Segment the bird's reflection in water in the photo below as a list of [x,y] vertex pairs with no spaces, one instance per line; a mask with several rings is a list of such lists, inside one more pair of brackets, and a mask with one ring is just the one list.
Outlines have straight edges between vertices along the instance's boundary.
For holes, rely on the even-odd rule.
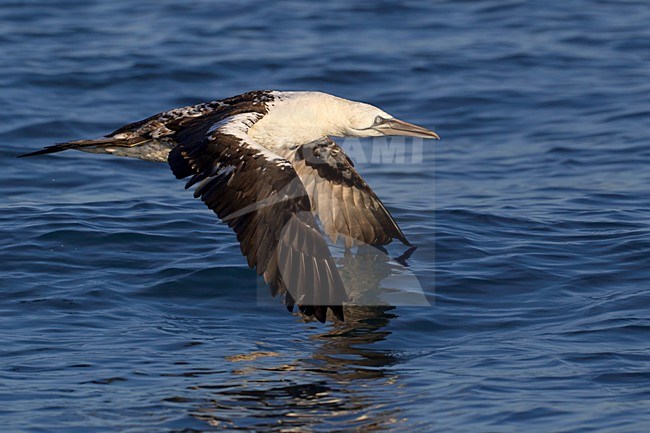
[[[231,361],[244,361],[244,368],[238,362],[232,373],[235,378],[230,385],[216,384],[196,387],[200,389],[211,389],[210,401],[196,410],[193,416],[221,430],[280,432],[339,431],[381,431],[398,428],[399,423],[406,421],[400,415],[400,405],[404,404],[403,394],[397,376],[390,368],[399,360],[390,349],[375,348],[375,344],[385,339],[391,333],[384,328],[394,316],[390,311],[395,307],[376,305],[372,306],[350,306],[345,309],[346,321],[329,327],[328,331],[308,337],[313,344],[304,344],[312,351],[291,358],[272,352],[257,352],[230,357]],[[393,270],[394,263],[382,257],[383,252],[374,248],[343,256],[342,260],[347,261],[341,273],[346,283],[363,282],[355,287],[369,288],[368,283],[378,286]]]

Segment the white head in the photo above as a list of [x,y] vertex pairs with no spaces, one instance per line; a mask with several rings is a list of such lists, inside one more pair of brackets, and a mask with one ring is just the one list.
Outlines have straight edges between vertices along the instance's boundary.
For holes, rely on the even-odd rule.
[[376,137],[388,135],[410,136],[424,138],[439,139],[438,135],[432,131],[397,119],[376,107],[364,103],[351,101],[321,92],[274,92],[275,99],[267,115],[251,128],[250,133],[261,142],[277,141],[300,143],[310,142],[327,136],[350,137]]

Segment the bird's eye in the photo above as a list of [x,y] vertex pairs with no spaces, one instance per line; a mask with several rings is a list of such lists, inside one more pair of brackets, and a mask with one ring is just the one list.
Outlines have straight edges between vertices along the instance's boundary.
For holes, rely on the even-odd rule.
[[381,116],[377,116],[374,121],[374,126],[377,126],[383,123],[385,119],[384,120]]

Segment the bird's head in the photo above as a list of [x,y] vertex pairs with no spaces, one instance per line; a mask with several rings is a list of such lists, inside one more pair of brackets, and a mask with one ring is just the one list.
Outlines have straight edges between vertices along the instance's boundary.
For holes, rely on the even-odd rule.
[[439,139],[439,136],[434,132],[423,127],[418,126],[395,118],[391,115],[374,106],[360,102],[346,101],[345,108],[342,112],[345,136],[360,137],[403,136],[433,139]]
[[425,128],[396,119],[391,115],[369,104],[347,100],[321,92],[274,92],[275,99],[268,113],[253,126],[249,132],[256,140],[270,148],[280,145],[308,143],[328,136],[343,137],[361,137],[406,136],[435,139],[440,139],[436,133]]

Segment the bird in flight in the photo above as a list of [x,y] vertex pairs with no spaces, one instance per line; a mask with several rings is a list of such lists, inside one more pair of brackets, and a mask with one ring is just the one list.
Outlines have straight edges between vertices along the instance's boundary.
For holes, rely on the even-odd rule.
[[167,162],[177,179],[189,178],[185,189],[195,186],[194,197],[199,198],[233,229],[250,266],[269,284],[273,297],[280,293],[289,312],[297,305],[303,314],[324,322],[329,309],[337,319],[343,320],[343,304],[349,300],[319,223],[325,234],[335,243],[340,236],[347,248],[357,244],[383,246],[396,239],[409,246],[409,242],[380,200],[355,169],[351,160],[330,137],[362,137],[405,136],[440,139],[433,131],[402,121],[371,105],[344,99],[321,92],[255,91],[228,98],[170,110],[124,126],[101,138],[59,143],[20,157],[48,154],[71,149],[94,153],[104,153],[160,162]]

